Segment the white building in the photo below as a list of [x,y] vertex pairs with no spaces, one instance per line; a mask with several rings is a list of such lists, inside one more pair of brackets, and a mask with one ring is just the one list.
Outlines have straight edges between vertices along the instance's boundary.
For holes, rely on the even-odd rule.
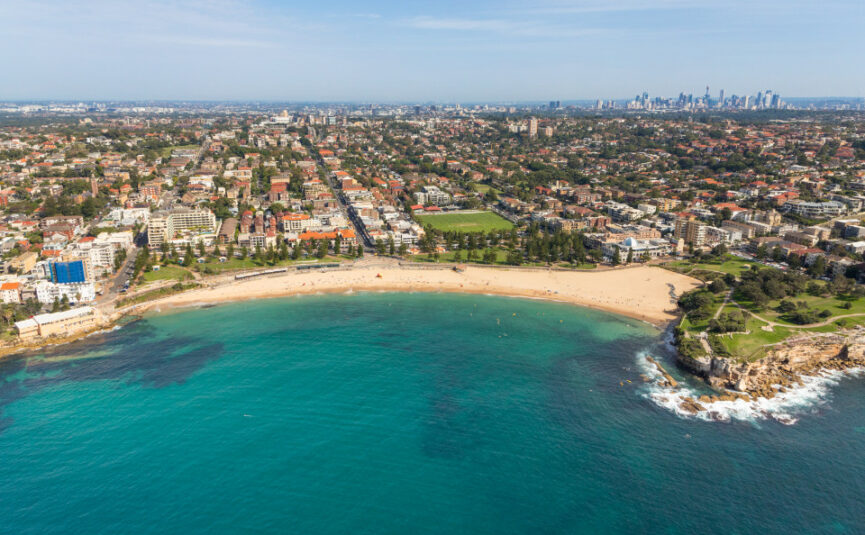
[[617,249],[619,252],[620,259],[623,263],[631,252],[632,261],[641,261],[646,257],[651,259],[663,257],[669,255],[673,249],[673,245],[665,239],[657,239],[639,240],[633,237],[629,237],[620,242],[614,241],[607,241],[602,244],[602,252],[607,259],[613,259]]
[[424,186],[420,192],[413,193],[419,204],[445,205],[450,203],[451,199],[450,195],[442,191],[436,186]]
[[15,303],[21,303],[21,284],[18,282],[4,282],[0,287],[0,299],[4,304]]
[[160,212],[152,215],[148,223],[148,243],[151,248],[159,247],[165,242],[172,242],[179,246],[200,241],[213,241],[218,230],[216,217],[211,211],[204,209],[179,208],[166,212]]
[[52,304],[56,301],[61,301],[65,295],[70,303],[75,303],[92,302],[96,297],[94,285],[90,282],[84,283],[58,284],[43,280],[36,283],[36,297],[39,302],[43,304]]
[[119,226],[131,226],[137,223],[147,224],[150,216],[150,208],[116,208],[111,211],[107,217],[105,222],[111,221],[112,222]]
[[846,206],[836,201],[816,202],[810,202],[796,200],[786,202],[782,209],[785,211],[813,219],[839,216],[846,212]]

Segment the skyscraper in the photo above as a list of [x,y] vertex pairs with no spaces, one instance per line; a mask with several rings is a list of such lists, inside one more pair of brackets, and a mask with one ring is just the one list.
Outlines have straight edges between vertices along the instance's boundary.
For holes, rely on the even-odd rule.
[[533,138],[537,136],[538,132],[538,121],[536,117],[529,117],[528,130],[529,137]]
[[776,109],[780,108],[780,96],[777,94],[773,94],[771,100],[770,105],[772,109]]

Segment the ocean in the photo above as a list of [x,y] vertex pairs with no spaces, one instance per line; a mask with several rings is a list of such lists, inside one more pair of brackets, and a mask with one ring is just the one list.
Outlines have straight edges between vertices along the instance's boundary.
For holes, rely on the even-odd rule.
[[[664,334],[652,326],[610,314],[558,303],[481,295],[363,293],[262,300],[152,314],[125,327],[42,352],[0,359],[0,534],[224,533],[375,534],[642,533],[864,533],[865,517],[865,378],[835,375],[814,380],[787,399],[756,407],[719,405],[697,418],[675,411],[675,397],[705,391],[704,386],[674,369]],[[659,358],[684,385],[666,391],[640,378],[650,372],[644,356]]]

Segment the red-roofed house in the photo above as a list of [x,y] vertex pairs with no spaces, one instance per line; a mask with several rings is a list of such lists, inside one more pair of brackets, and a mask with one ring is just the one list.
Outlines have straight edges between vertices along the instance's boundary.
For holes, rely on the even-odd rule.
[[15,303],[21,303],[21,292],[20,283],[16,282],[7,282],[0,285],[0,299],[4,304]]

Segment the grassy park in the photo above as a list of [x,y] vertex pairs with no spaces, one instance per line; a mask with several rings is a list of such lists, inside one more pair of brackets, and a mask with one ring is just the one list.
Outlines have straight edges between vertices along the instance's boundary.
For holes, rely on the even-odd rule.
[[189,144],[187,145],[182,145],[166,147],[160,149],[162,157],[166,158],[171,156],[171,153],[175,150],[185,150],[198,149],[200,145],[194,144]]
[[830,282],[815,280],[799,270],[782,271],[773,267],[765,267],[728,255],[720,255],[714,258],[701,257],[698,261],[679,261],[666,263],[665,267],[683,273],[696,274],[707,283],[704,287],[687,293],[680,298],[679,303],[685,313],[677,329],[677,340],[681,340],[680,349],[695,356],[706,352],[697,345],[684,340],[707,335],[714,353],[741,361],[751,361],[764,357],[770,346],[798,334],[834,332],[839,329],[865,324],[865,291],[851,279],[838,275]]
[[180,266],[166,265],[167,266],[162,266],[157,270],[153,270],[143,273],[142,278],[143,282],[150,282],[166,280],[173,280],[182,281],[192,279],[193,275],[186,269]]
[[416,220],[425,226],[429,225],[435,229],[444,232],[462,232],[467,233],[482,232],[486,233],[491,231],[510,230],[514,226],[509,221],[492,212],[475,212],[471,213],[414,214]]

